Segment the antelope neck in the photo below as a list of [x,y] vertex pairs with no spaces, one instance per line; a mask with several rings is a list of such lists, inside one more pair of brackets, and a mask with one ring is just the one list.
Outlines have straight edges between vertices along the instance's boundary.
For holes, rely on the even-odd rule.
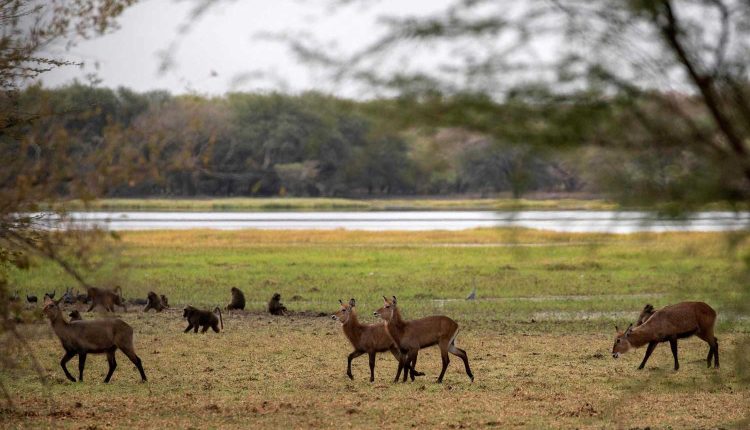
[[358,341],[361,335],[362,331],[362,325],[359,323],[355,312],[351,311],[349,317],[346,322],[342,325],[345,335],[353,341]]
[[400,344],[401,335],[404,329],[405,323],[401,316],[400,312],[397,307],[392,310],[392,315],[391,320],[387,322],[386,327],[388,333],[394,341],[398,344]]

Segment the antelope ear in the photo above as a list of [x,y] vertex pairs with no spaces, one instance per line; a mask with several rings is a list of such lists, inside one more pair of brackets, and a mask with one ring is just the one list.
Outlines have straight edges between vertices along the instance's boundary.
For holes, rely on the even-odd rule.
[[343,301],[340,299],[339,298],[339,302],[342,306],[343,305]]
[[387,304],[388,303],[388,299],[384,296],[383,295],[384,302]]
[[395,305],[396,305],[397,301],[397,299],[395,295],[393,296],[392,297],[392,304]]
[[355,307],[356,302],[354,298],[351,298],[349,302],[350,307]]
[[620,331],[617,325],[615,325],[615,326],[616,331],[619,335]]

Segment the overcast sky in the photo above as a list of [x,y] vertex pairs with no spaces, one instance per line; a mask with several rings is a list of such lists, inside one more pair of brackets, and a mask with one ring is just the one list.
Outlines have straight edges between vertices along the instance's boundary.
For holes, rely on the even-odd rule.
[[[451,0],[394,0],[364,1],[343,7],[331,8],[325,0],[320,2],[285,0],[263,1],[225,1],[192,23],[188,31],[182,35],[180,28],[190,21],[190,12],[199,0],[145,0],[126,10],[119,20],[120,29],[111,34],[81,43],[69,50],[56,52],[67,58],[84,62],[84,67],[65,67],[43,75],[42,80],[45,86],[57,86],[76,80],[87,81],[86,76],[95,72],[102,81],[101,85],[109,87],[125,86],[138,91],[165,89],[175,93],[195,92],[202,94],[220,95],[228,91],[278,89],[295,92],[310,89],[317,89],[345,96],[356,96],[354,88],[338,88],[309,67],[298,63],[285,44],[255,37],[259,34],[283,32],[289,34],[308,32],[316,39],[335,42],[337,49],[349,50],[361,46],[374,39],[382,27],[377,24],[377,18],[383,15],[430,14],[445,7]],[[175,64],[163,74],[159,70],[162,51],[170,51]]]

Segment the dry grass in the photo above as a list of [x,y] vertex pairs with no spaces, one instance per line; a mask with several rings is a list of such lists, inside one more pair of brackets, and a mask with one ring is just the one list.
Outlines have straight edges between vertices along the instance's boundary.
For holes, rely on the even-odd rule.
[[[150,381],[140,385],[136,370],[120,353],[112,384],[105,385],[106,361],[103,356],[89,356],[85,384],[67,383],[58,364],[63,351],[46,323],[20,326],[50,380],[48,397],[22,353],[17,367],[0,371],[0,379],[13,395],[14,407],[0,407],[3,428],[58,426],[65,428],[303,428],[316,427],[441,428],[513,427],[546,428],[747,428],[750,393],[747,378],[748,319],[731,321],[741,258],[748,246],[730,249],[724,235],[679,233],[635,235],[563,234],[520,230],[485,229],[460,232],[236,231],[165,231],[124,233],[120,247],[99,270],[88,273],[96,283],[120,282],[129,298],[151,289],[168,294],[175,308],[187,303],[211,306],[229,301],[229,287],[242,286],[252,312],[227,317],[223,334],[184,334],[180,310],[143,314],[135,309],[119,315],[134,327],[136,345]],[[380,294],[397,294],[408,318],[443,312],[457,320],[462,328],[457,343],[468,352],[477,381],[470,385],[458,359],[452,360],[444,385],[433,383],[441,368],[436,348],[420,352],[418,367],[429,376],[407,384],[391,384],[396,365],[390,355],[378,358],[375,384],[367,383],[367,358],[361,357],[354,361],[354,382],[345,377],[346,356],[351,350],[337,323],[316,312],[332,313],[338,298],[357,297],[362,319],[370,322]],[[706,344],[696,339],[680,341],[681,370],[674,373],[668,346],[658,346],[645,371],[636,371],[644,350],[613,360],[610,355],[614,325],[633,321],[646,300],[657,306],[684,299],[704,299],[718,310],[722,369],[705,369]],[[11,274],[14,283],[24,292],[40,293],[71,284],[55,267],[39,262],[31,271]],[[287,318],[261,315],[263,300],[280,290],[290,309],[304,312]],[[475,284],[481,300],[471,303],[462,299]],[[76,358],[68,366],[75,375]]]
[[[58,342],[40,327],[26,328],[31,333],[47,333],[30,341],[49,376],[54,409],[50,411],[30,369],[24,368],[4,377],[12,392],[17,394],[16,409],[0,413],[5,429],[19,426],[40,427],[53,423],[63,428],[212,428],[301,428],[320,427],[445,428],[510,427],[615,428],[710,428],[744,425],[749,397],[747,386],[738,385],[733,354],[739,334],[722,335],[722,369],[705,369],[706,345],[695,339],[681,342],[682,370],[674,373],[668,347],[658,347],[645,371],[636,371],[643,350],[615,361],[609,356],[611,333],[583,332],[555,335],[539,332],[534,327],[506,329],[465,323],[457,343],[468,351],[477,381],[470,384],[458,359],[452,360],[444,385],[433,383],[441,367],[435,347],[421,352],[417,367],[428,374],[414,383],[392,384],[396,364],[390,355],[381,355],[376,364],[376,383],[368,383],[366,357],[354,360],[354,382],[345,377],[346,355],[351,351],[337,324],[326,317],[272,317],[254,314],[228,317],[222,334],[184,334],[178,312],[145,315],[133,312],[121,316],[135,327],[137,347],[150,381],[142,385],[133,366],[119,353],[118,368],[110,385],[102,384],[107,364],[103,356],[89,356],[85,384],[67,383],[57,363],[62,354]],[[75,359],[68,366],[75,370]]]

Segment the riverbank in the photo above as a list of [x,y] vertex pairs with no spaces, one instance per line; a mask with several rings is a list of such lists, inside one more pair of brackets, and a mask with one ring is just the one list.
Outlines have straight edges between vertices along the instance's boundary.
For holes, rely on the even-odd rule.
[[423,198],[403,199],[355,199],[333,198],[280,198],[275,198],[163,199],[154,198],[136,199],[102,199],[89,202],[71,201],[66,204],[66,208],[70,210],[115,211],[333,211],[380,211],[441,210],[491,210],[502,211],[525,210],[616,210],[620,208],[618,204],[600,199],[520,199],[502,198],[480,199],[455,199]]

